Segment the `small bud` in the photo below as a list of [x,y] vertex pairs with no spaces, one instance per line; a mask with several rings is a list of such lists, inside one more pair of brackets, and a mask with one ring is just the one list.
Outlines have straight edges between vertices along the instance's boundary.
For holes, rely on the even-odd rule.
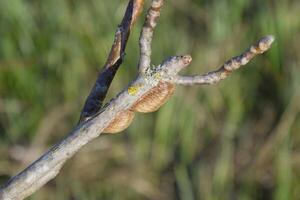
[[267,50],[271,47],[271,45],[275,39],[275,37],[271,35],[267,35],[269,36],[266,36],[259,40],[258,44],[258,48],[263,52]]

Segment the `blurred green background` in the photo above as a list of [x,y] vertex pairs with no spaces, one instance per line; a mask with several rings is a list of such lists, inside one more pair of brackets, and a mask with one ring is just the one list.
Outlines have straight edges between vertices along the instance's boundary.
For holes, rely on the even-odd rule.
[[[231,57],[237,55],[262,36],[273,33],[277,39],[269,52],[255,58],[245,67],[217,85],[211,86],[178,87],[172,99],[157,112],[149,114],[138,114],[130,127],[121,134],[102,136],[85,147],[70,160],[56,178],[28,199],[34,200],[93,199],[133,199],[166,200],[177,199],[232,200],[268,199],[285,200],[300,198],[300,68],[300,0],[170,0],[165,3],[153,43],[153,64],[158,64],[166,57],[177,54],[191,54],[194,62],[183,74],[201,74],[215,69]],[[76,124],[85,99],[108,55],[117,25],[121,20],[128,0],[43,0],[0,0],[0,183],[2,184],[36,158],[44,151],[67,134]],[[116,75],[107,99],[113,97],[135,77],[137,72],[139,32],[143,21],[141,16],[130,38],[124,63]]]

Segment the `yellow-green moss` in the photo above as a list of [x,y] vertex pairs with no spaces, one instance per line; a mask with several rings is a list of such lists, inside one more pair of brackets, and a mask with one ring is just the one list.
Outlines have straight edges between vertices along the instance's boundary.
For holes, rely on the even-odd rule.
[[127,90],[130,95],[135,95],[138,91],[141,86],[141,84],[136,84],[138,85],[134,85],[128,88],[128,90]]

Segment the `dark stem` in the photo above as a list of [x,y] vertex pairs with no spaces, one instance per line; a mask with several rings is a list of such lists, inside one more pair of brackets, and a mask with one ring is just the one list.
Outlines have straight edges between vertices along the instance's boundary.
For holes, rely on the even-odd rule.
[[125,14],[121,23],[118,27],[115,36],[114,42],[107,60],[101,71],[98,75],[96,82],[87,98],[83,108],[81,112],[80,118],[78,124],[79,124],[87,120],[93,116],[102,108],[103,102],[107,94],[108,90],[115,75],[120,66],[123,62],[123,60],[127,43],[130,33],[132,27],[138,16],[141,12],[143,5],[143,1],[139,0],[130,0],[127,7]]

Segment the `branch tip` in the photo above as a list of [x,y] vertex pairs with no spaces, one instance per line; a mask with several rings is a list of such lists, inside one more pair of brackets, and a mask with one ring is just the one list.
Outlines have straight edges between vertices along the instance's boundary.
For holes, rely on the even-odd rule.
[[199,84],[201,85],[206,84],[215,84],[229,76],[232,72],[238,69],[242,66],[245,65],[253,58],[257,55],[263,53],[269,49],[275,39],[273,35],[269,35],[262,38],[254,45],[253,45],[246,51],[240,55],[232,58],[224,63],[218,70],[207,73],[207,74],[195,76],[176,76],[172,81],[177,84],[186,85],[192,85]]
[[270,48],[272,43],[274,42],[275,38],[273,35],[268,35],[260,39],[258,43],[258,47],[262,50],[262,53]]

